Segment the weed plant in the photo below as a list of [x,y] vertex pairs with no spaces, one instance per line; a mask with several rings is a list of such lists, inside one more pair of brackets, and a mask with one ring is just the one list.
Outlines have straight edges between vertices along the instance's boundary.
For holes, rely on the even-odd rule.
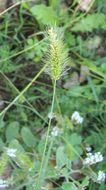
[[105,50],[106,44],[105,36],[106,28],[106,5],[105,0],[66,0],[36,0],[38,1],[30,0],[10,1],[12,2],[1,3],[0,14],[0,20],[1,24],[0,29],[0,96],[0,189],[17,190],[98,190],[106,190],[106,165],[105,161],[106,157],[106,103],[105,99],[106,71],[106,54]]

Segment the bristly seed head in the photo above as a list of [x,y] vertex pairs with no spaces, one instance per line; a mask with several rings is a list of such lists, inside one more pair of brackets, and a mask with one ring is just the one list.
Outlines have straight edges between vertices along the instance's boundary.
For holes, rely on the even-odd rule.
[[68,53],[63,41],[63,33],[61,29],[62,28],[55,27],[54,28],[50,28],[47,33],[48,35],[49,44],[48,48],[47,57],[46,55],[47,59],[46,60],[48,64],[47,65],[46,72],[50,75],[53,80],[59,80],[60,78],[64,73],[65,69],[68,64]]

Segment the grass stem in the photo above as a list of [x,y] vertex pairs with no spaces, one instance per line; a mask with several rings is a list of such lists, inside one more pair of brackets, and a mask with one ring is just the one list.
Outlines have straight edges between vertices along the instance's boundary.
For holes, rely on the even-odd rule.
[[[49,121],[48,126],[46,137],[44,148],[44,149],[41,162],[40,168],[38,176],[38,182],[37,180],[36,190],[40,190],[41,188],[42,183],[45,175],[46,169],[47,168],[43,166],[45,166],[46,152],[47,147],[48,143],[49,135],[50,131],[51,123],[52,118],[50,117]],[[56,89],[56,81],[55,79],[53,86],[53,93],[52,102],[50,114],[52,115],[53,113],[55,99]],[[46,161],[46,167],[47,165],[47,159]],[[48,155],[47,158],[48,160]],[[49,151],[50,153],[50,150]]]

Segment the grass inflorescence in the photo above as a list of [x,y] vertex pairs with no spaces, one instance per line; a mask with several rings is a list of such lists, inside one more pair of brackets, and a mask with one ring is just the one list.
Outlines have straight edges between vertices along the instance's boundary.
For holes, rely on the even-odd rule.
[[46,58],[46,62],[48,63],[47,66],[46,70],[49,75],[50,75],[53,80],[59,80],[61,76],[65,73],[66,68],[68,65],[68,52],[64,42],[63,33],[62,29],[58,27],[53,27],[49,29],[48,28],[48,32],[47,30],[49,44],[48,45],[48,50]]

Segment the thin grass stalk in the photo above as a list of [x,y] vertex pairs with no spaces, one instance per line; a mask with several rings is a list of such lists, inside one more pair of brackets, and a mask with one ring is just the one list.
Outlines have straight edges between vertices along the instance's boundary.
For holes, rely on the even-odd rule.
[[23,95],[30,87],[36,80],[41,74],[45,69],[46,65],[46,63],[44,66],[37,74],[31,81],[32,82],[28,83],[28,85],[24,88],[22,92],[19,92],[21,93],[17,96],[16,97],[9,105],[5,108],[4,109],[0,114],[0,116],[4,115],[8,110],[9,108],[10,110],[11,106],[13,106],[19,99],[19,97],[20,99]]
[[[50,117],[48,125],[48,130],[47,131],[46,138],[45,142],[44,149],[43,153],[40,167],[38,177],[36,188],[36,190],[40,190],[40,188],[43,182],[46,171],[46,168],[48,167],[46,167],[48,163],[48,157],[46,161],[46,165],[45,167],[45,162],[44,164],[46,157],[46,151],[49,138],[49,135],[51,126],[51,122],[52,118]],[[55,99],[56,89],[56,81],[55,79],[53,86],[53,93],[52,102],[50,114],[52,115],[53,113]],[[52,148],[51,146],[50,150]]]

